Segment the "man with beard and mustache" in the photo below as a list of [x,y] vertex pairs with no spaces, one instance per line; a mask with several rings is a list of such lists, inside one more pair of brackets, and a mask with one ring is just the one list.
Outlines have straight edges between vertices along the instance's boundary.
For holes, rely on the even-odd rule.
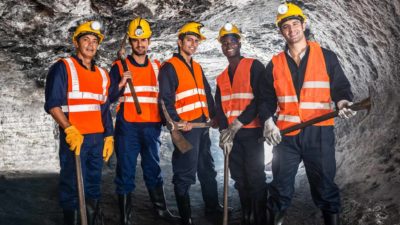
[[259,61],[254,59],[241,56],[241,38],[239,29],[231,23],[227,23],[220,29],[218,39],[221,44],[222,53],[227,57],[229,63],[228,67],[217,77],[217,86],[215,98],[218,125],[221,132],[220,139],[220,147],[224,149],[227,147],[232,151],[224,153],[229,155],[229,165],[232,179],[235,180],[235,188],[238,190],[242,209],[242,225],[265,224],[266,187],[266,178],[264,170],[264,143],[258,143],[258,139],[262,136],[262,127],[259,121],[255,98],[259,81],[265,72],[264,65]]
[[88,225],[102,224],[99,203],[101,192],[101,177],[103,162],[108,160],[113,151],[113,132],[112,119],[110,114],[108,97],[110,82],[110,78],[105,70],[97,66],[94,60],[98,47],[104,37],[100,30],[101,26],[98,21],[89,21],[78,26],[73,36],[73,43],[76,50],[76,54],[58,61],[50,69],[46,80],[45,97],[45,111],[50,113],[59,126],[60,132],[60,148],[59,152],[60,164],[60,202],[64,215],[64,225],[75,225],[79,224],[78,209],[78,196],[76,178],[75,156],[80,156],[87,212]]
[[[166,205],[159,157],[160,145],[161,122],[158,105],[158,84],[157,80],[160,62],[156,60],[152,60],[148,58],[147,53],[152,33],[149,23],[145,19],[138,17],[130,22],[127,33],[132,50],[132,55],[130,55],[124,60],[129,71],[124,72],[123,66],[121,60],[114,62],[110,72],[113,86],[113,90],[110,97],[112,102],[119,100],[117,111],[115,133],[115,145],[117,160],[116,176],[115,180],[116,186],[116,191],[119,201],[121,225],[133,224],[132,212],[131,195],[135,188],[135,178],[137,158],[140,153],[144,180],[154,207],[158,216],[169,221],[174,221],[180,219],[171,214]],[[128,78],[132,80],[142,112],[140,114],[136,111],[133,98],[128,85],[127,86]]]
[[[335,53],[322,47],[318,43],[307,40],[304,33],[306,27],[305,22],[306,18],[299,6],[293,3],[286,3],[279,6],[276,23],[286,42],[285,50],[274,56],[266,68],[267,72],[260,85],[259,104],[258,105],[260,118],[264,125],[264,133],[267,143],[274,145],[272,164],[273,180],[269,186],[268,211],[268,225],[282,224],[285,212],[289,206],[294,192],[294,183],[299,164],[303,160],[310,186],[312,197],[315,204],[321,209],[326,225],[339,225],[340,200],[339,190],[334,181],[336,171],[334,131],[334,120],[330,119],[290,133],[281,137],[280,131],[289,127],[333,111],[335,103],[339,111],[339,117],[348,119],[356,113],[348,108],[352,103],[353,95],[351,91],[351,86],[342,69]],[[276,125],[272,117],[275,113],[277,114]]]
[[178,52],[162,66],[159,77],[160,87],[160,98],[164,103],[169,115],[171,119],[184,125],[182,128],[184,138],[194,147],[185,153],[180,152],[175,145],[175,147],[172,158],[173,176],[173,181],[175,194],[178,207],[181,218],[181,224],[185,225],[192,224],[189,190],[191,185],[196,183],[196,172],[200,182],[206,213],[212,213],[217,212],[222,213],[223,209],[218,201],[218,197],[215,166],[210,149],[211,144],[208,128],[196,128],[192,129],[192,122],[206,122],[215,115],[214,102],[209,85],[201,67],[192,57],[201,41],[207,39],[201,32],[202,24],[195,22],[188,22],[178,32]]

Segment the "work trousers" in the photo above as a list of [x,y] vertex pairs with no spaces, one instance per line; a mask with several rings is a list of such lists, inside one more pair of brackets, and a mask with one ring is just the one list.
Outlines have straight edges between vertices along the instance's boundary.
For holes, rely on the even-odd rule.
[[120,113],[118,114],[116,123],[115,134],[115,150],[117,158],[117,162],[115,182],[116,186],[116,194],[123,195],[132,192],[135,188],[135,179],[137,160],[139,153],[141,157],[141,165],[143,172],[143,177],[147,188],[151,190],[158,186],[163,184],[163,179],[161,173],[159,153],[161,144],[160,139],[161,127],[161,123],[143,123],[127,122]]
[[275,212],[284,211],[289,207],[293,196],[295,178],[300,162],[303,161],[310,186],[313,202],[323,211],[333,213],[339,213],[340,209],[340,195],[339,190],[334,181],[336,171],[334,126],[310,126],[302,130],[298,135],[292,136],[283,136],[280,144],[273,148],[272,170],[273,174],[273,180],[269,186],[268,208]]
[[[81,149],[80,156],[83,179],[85,198],[95,200],[99,200],[101,196],[101,177],[103,162],[102,152],[104,144],[104,135],[102,134],[88,134],[84,135],[84,140]],[[68,145],[65,140],[66,135],[63,130],[60,130],[60,148],[59,152],[60,168],[59,198],[61,207],[66,210],[73,210],[78,209],[78,196],[75,161],[75,153],[70,150]]]
[[233,147],[229,157],[229,168],[231,173],[231,177],[235,182],[235,188],[240,191],[245,190],[248,196],[253,199],[261,198],[265,198],[266,188],[266,180],[264,158],[264,143],[258,143],[258,139],[262,136],[262,128],[242,128],[237,133],[233,141]]
[[196,172],[201,185],[203,199],[207,207],[215,207],[218,203],[218,197],[216,177],[217,174],[215,170],[214,161],[212,157],[210,149],[211,143],[209,135],[209,128],[195,128],[187,132],[182,132],[185,139],[192,144],[193,148],[187,152],[182,154],[175,145],[175,147],[172,158],[173,176],[173,181],[175,193],[180,196],[184,196],[188,193],[190,186],[196,182]]

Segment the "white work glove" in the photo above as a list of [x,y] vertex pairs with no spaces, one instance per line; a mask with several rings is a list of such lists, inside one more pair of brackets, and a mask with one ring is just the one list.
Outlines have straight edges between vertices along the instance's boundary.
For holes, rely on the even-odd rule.
[[337,104],[339,111],[338,116],[343,119],[348,119],[356,115],[357,112],[350,109],[349,107],[354,103],[347,100],[340,100]]
[[281,136],[279,128],[276,126],[271,116],[269,119],[265,121],[264,125],[264,129],[263,134],[265,138],[267,143],[270,145],[276,146],[277,145],[281,142]]
[[232,142],[233,144],[233,140],[237,132],[243,125],[238,119],[235,119],[229,126],[229,127],[221,132],[220,139],[220,144],[221,142],[223,143]]
[[[220,147],[223,151],[224,155],[229,154],[231,151],[233,146],[233,142],[221,142],[221,137],[220,140],[219,145]],[[225,129],[221,131],[221,136],[223,133],[224,132],[225,132],[229,129]]]

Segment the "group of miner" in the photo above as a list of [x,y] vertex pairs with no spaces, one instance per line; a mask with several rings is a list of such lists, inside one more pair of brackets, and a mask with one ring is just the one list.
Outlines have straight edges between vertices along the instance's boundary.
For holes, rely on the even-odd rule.
[[[147,54],[151,42],[152,30],[147,20],[139,17],[130,22],[127,32],[132,54],[114,61],[109,72],[98,66],[94,60],[98,47],[104,38],[99,21],[85,22],[77,27],[72,37],[75,53],[54,63],[48,73],[45,92],[45,109],[59,125],[60,133],[59,155],[60,165],[59,199],[64,215],[64,224],[69,225],[79,225],[79,210],[75,160],[76,155],[80,155],[88,225],[103,224],[100,204],[102,167],[115,150],[116,160],[115,187],[120,213],[120,225],[136,224],[132,204],[132,193],[135,189],[135,179],[137,159],[140,153],[144,181],[157,215],[173,224],[193,225],[190,197],[190,188],[196,181],[196,174],[200,184],[206,215],[223,213],[223,207],[219,202],[215,167],[210,148],[211,144],[209,128],[194,127],[193,123],[208,123],[220,130],[219,145],[229,157],[229,169],[240,199],[242,225],[277,225],[284,224],[285,213],[289,207],[294,193],[294,183],[299,164],[303,162],[310,186],[313,201],[322,212],[325,225],[338,225],[341,208],[339,188],[334,181],[336,171],[335,150],[334,119],[330,119],[284,135],[279,131],[338,109],[340,118],[348,119],[356,114],[350,109],[353,99],[351,86],[342,69],[335,53],[306,38],[306,17],[299,6],[288,1],[279,6],[275,23],[286,42],[285,48],[280,52],[265,66],[258,60],[241,56],[241,33],[238,27],[228,22],[220,29],[218,39],[221,49],[229,64],[216,79],[216,92],[213,96],[202,66],[192,58],[198,47],[206,38],[202,32],[203,24],[189,21],[178,30],[178,52],[164,62],[149,58]],[[173,215],[167,208],[164,191],[164,182],[160,166],[160,134],[167,117],[180,124],[181,135],[193,146],[188,152],[181,152],[175,144],[171,160],[173,173],[172,180],[179,216]],[[273,146],[272,172],[273,180],[268,185],[266,181],[264,158],[264,144],[260,139]],[[110,104],[117,102],[115,125],[112,118]],[[128,82],[133,84],[137,96],[133,97]],[[135,100],[140,104],[141,114],[135,107]]]

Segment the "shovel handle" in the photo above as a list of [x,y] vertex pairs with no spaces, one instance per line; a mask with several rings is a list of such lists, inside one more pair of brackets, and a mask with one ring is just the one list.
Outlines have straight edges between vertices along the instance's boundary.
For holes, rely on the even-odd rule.
[[81,225],[87,225],[86,205],[85,200],[84,188],[83,183],[83,179],[82,172],[80,155],[75,155],[76,173],[78,190],[79,204],[80,213],[81,221]]
[[230,149],[227,149],[230,147],[224,146],[224,204],[223,221],[223,225],[227,225],[228,223],[228,200],[229,182],[229,157]]

